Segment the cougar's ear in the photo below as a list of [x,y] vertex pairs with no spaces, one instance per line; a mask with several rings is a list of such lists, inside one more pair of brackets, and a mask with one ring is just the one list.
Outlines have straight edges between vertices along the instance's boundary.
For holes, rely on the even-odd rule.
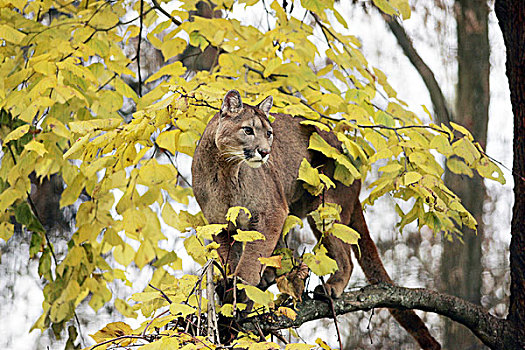
[[232,114],[240,112],[243,106],[243,105],[240,94],[237,90],[230,90],[225,96],[221,108],[221,112],[224,113],[232,113]]
[[269,113],[269,112],[273,105],[273,98],[272,96],[268,96],[261,102],[257,105],[257,108],[261,109],[268,117]]

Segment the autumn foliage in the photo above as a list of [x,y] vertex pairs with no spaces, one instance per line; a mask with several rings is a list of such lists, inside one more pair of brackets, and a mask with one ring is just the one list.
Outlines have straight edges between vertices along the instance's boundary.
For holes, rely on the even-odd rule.
[[[220,225],[208,225],[201,213],[187,211],[192,194],[190,181],[179,174],[176,158],[179,153],[191,156],[207,122],[219,108],[226,91],[236,88],[250,104],[272,94],[275,112],[302,116],[322,130],[332,130],[342,143],[344,152],[338,151],[313,133],[309,146],[336,161],[335,179],[345,184],[365,179],[373,168],[379,172],[364,203],[372,206],[377,198],[388,194],[396,199],[400,230],[413,222],[419,228],[425,226],[450,238],[459,235],[462,224],[475,229],[475,220],[442,181],[442,158],[453,173],[472,175],[475,170],[483,177],[503,182],[503,175],[465,128],[457,124],[435,125],[430,114],[417,116],[396,95],[382,70],[369,66],[350,27],[331,0],[301,0],[304,17],[294,17],[277,1],[265,4],[276,22],[264,29],[245,24],[231,16],[232,8],[264,8],[262,2],[250,0],[216,2],[216,10],[224,16],[188,18],[196,9],[196,0],[183,1],[180,7],[169,11],[168,3],[82,0],[78,2],[50,1],[0,0],[0,136],[2,147],[0,174],[0,238],[7,242],[19,226],[24,234],[31,235],[30,258],[39,259],[39,274],[46,280],[42,315],[32,327],[43,330],[52,327],[58,334],[73,319],[79,303],[87,302],[95,311],[111,302],[124,317],[136,317],[139,312],[148,319],[137,330],[122,322],[111,323],[92,338],[107,347],[114,340],[122,346],[147,343],[143,349],[177,348],[189,344],[214,348],[219,339],[188,324],[206,328],[204,319],[209,320],[208,299],[199,294],[207,285],[206,273],[175,278],[172,272],[183,268],[180,256],[162,247],[166,236],[161,221],[181,232],[196,232],[183,238],[187,253],[198,263],[214,271],[215,280],[221,269],[207,262],[217,257],[216,244],[209,241]],[[60,207],[75,206],[74,230],[67,243],[67,252],[58,258],[31,195],[31,176],[40,182],[58,174],[66,186],[60,197]],[[118,280],[129,283],[125,270],[129,265],[156,267],[149,287],[126,300],[114,299],[108,286]],[[250,286],[238,285],[255,304],[254,310],[294,317],[293,305],[280,306],[277,296]],[[213,47],[216,63],[208,70],[190,71],[180,58],[189,45],[202,51]],[[321,244],[304,255],[304,262],[318,275],[327,275],[336,268]],[[312,193],[319,193],[334,183],[305,161],[298,177]],[[139,51],[146,43],[162,53],[165,63],[149,76],[136,67],[147,64]],[[373,0],[383,12],[409,19],[410,12],[407,0]],[[354,244],[358,233],[337,223],[326,226],[326,231]],[[328,223],[337,219],[337,208],[328,206],[320,208],[313,217]],[[249,348],[260,341],[259,336],[240,332],[237,345]],[[243,305],[224,304],[211,311],[231,317]],[[290,271],[286,253],[282,257],[264,263]],[[239,232],[238,241],[260,240],[259,232]],[[290,217],[284,231],[302,222]],[[233,221],[241,208],[232,208],[228,219]],[[316,346],[329,348],[321,339]],[[264,348],[277,347],[269,342]]]

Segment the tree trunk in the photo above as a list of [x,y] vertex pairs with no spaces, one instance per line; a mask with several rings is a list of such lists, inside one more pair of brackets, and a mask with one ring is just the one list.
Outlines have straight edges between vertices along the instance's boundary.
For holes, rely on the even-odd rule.
[[514,118],[513,161],[514,194],[515,200],[511,225],[510,264],[511,273],[510,300],[508,319],[523,336],[525,335],[525,0],[497,0],[495,4],[496,14],[502,31],[507,52],[506,72],[509,82]]
[[[471,131],[475,139],[485,147],[486,143],[487,133],[489,98],[489,70],[488,11],[486,0],[456,0],[454,7],[457,24],[458,66],[458,83],[456,101],[455,122],[465,126]],[[443,289],[447,294],[454,295],[476,304],[480,304],[481,298],[481,276],[482,272],[481,257],[481,244],[483,240],[483,204],[485,197],[485,188],[482,179],[476,173],[472,179],[462,175],[457,175],[447,171],[445,175],[445,184],[460,197],[464,206],[471,212],[478,222],[478,233],[466,228],[462,230],[464,244],[453,242],[445,241],[443,248],[441,274]],[[451,349],[481,348],[481,344],[467,328],[445,318],[444,343],[444,348]]]

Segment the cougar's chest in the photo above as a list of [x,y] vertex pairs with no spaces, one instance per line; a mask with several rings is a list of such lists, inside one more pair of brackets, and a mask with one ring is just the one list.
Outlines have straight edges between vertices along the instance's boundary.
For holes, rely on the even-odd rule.
[[210,223],[224,223],[226,214],[230,207],[239,206],[247,208],[251,213],[254,219],[257,219],[267,211],[271,211],[274,206],[284,204],[282,193],[282,186],[277,179],[272,179],[272,172],[268,169],[253,169],[246,167],[241,169],[235,174],[221,173],[220,169],[208,169],[207,174],[207,184],[203,186],[196,186],[201,189],[195,193],[198,202],[204,214]]

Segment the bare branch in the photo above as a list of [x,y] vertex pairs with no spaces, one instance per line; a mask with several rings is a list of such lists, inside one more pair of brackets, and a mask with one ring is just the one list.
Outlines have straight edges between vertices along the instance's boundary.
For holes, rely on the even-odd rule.
[[156,9],[171,20],[173,24],[180,25],[183,24],[178,20],[172,16],[165,10],[164,10],[156,0],[152,0],[153,6]]
[[401,24],[394,18],[381,12],[381,14],[400,45],[405,55],[410,61],[422,78],[428,90],[435,110],[436,122],[438,124],[445,123],[447,126],[451,120],[453,120],[451,113],[448,107],[442,91],[431,69],[423,60],[415,49],[411,40]]
[[[491,315],[482,307],[456,297],[425,289],[414,289],[385,284],[378,284],[365,287],[357,291],[344,293],[340,298],[333,301],[333,306],[337,315],[341,315],[351,312],[362,310],[368,310],[381,307],[400,309],[417,309],[436,313],[447,317],[466,326],[484,343],[492,349],[517,349],[525,348],[525,339],[520,337],[510,322]],[[263,331],[270,332],[291,327],[297,327],[308,321],[333,317],[331,306],[327,302],[316,300],[306,300],[296,305],[297,315],[295,321],[283,316],[274,316],[270,318],[268,314],[250,318],[242,321],[243,328],[254,329],[252,323],[258,323]]]

